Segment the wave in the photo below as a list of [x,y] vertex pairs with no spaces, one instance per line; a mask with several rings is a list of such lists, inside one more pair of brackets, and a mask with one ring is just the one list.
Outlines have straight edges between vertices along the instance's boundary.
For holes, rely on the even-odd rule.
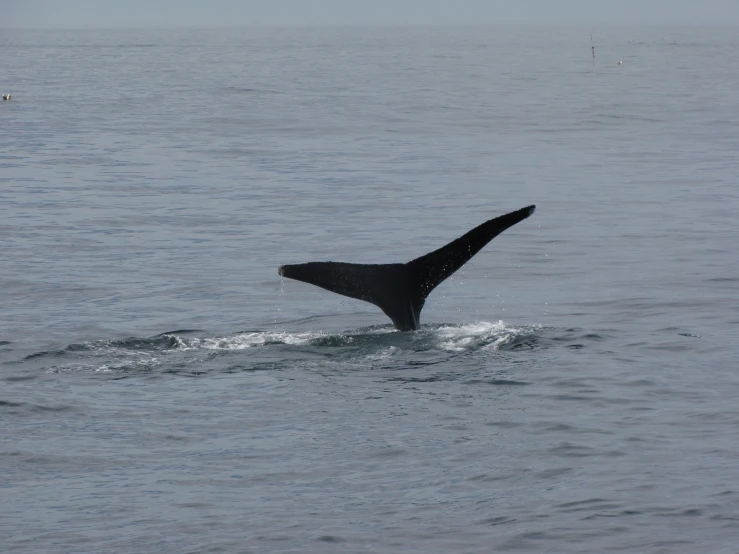
[[513,326],[502,321],[494,322],[479,321],[474,323],[426,325],[416,332],[399,332],[389,325],[370,326],[345,332],[309,331],[292,331],[284,329],[252,330],[223,335],[209,335],[204,331],[184,329],[148,337],[131,337],[115,339],[100,339],[70,344],[66,348],[34,353],[21,360],[47,372],[61,373],[68,372],[114,373],[126,374],[159,371],[169,373],[200,374],[215,370],[235,371],[296,368],[365,370],[379,368],[402,369],[439,363],[459,356],[538,349],[552,343],[546,328],[539,326]]

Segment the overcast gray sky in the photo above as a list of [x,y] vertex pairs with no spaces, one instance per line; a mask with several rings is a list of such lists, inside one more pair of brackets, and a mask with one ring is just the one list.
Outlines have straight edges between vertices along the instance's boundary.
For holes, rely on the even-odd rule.
[[709,24],[720,23],[739,24],[739,0],[398,0],[86,0],[0,0],[0,28],[17,27],[56,27],[73,28],[96,27],[191,27],[281,25],[291,26],[303,25],[450,24],[543,23],[642,23]]

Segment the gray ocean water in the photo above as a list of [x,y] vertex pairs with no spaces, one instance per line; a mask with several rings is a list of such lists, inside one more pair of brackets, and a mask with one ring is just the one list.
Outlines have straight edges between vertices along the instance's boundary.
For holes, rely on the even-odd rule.
[[[99,31],[0,31],[0,92],[13,94],[0,108],[0,546],[2,552],[372,552],[381,553],[578,552],[739,552],[739,256],[737,252],[739,201],[739,34],[735,27],[482,27]],[[487,219],[535,203],[535,215],[502,234],[427,299],[420,332],[398,333],[378,308],[278,276],[280,264],[330,260],[369,263],[404,262],[436,249]]]

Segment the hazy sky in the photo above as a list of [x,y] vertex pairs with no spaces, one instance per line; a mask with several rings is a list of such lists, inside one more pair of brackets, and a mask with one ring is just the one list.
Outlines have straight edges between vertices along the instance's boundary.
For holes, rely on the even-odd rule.
[[293,25],[458,24],[535,23],[646,23],[707,24],[720,23],[739,24],[739,0],[455,0],[136,0],[0,0],[0,28],[17,27],[205,27],[219,26]]

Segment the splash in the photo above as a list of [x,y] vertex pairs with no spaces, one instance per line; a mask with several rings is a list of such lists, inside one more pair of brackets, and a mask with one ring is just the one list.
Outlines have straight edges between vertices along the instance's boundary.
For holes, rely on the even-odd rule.
[[527,331],[523,328],[512,327],[500,320],[496,323],[486,322],[478,322],[453,326],[447,326],[439,327],[436,331],[439,341],[439,347],[445,350],[457,352],[480,349],[489,349],[496,350],[512,341]]
[[308,344],[312,341],[327,336],[322,332],[308,332],[300,333],[278,332],[250,332],[223,337],[182,339],[177,336],[177,350],[196,350],[200,349],[211,350],[242,350],[255,347],[278,344],[297,345],[303,345]]
[[[493,350],[514,350],[519,342],[536,342],[536,330],[530,327],[515,327],[502,322],[479,322],[460,324],[425,325],[420,331],[406,333],[395,330],[389,325],[369,327],[346,332],[307,331],[291,332],[283,330],[253,331],[217,336],[191,336],[201,331],[175,331],[145,338],[135,337],[70,344],[63,350],[41,352],[28,356],[25,360],[50,373],[84,372],[106,374],[159,372],[191,374],[200,374],[221,368],[237,367],[241,370],[295,368],[331,368],[361,370],[379,367],[401,369],[437,363],[460,353]],[[232,356],[241,351],[238,358]]]

